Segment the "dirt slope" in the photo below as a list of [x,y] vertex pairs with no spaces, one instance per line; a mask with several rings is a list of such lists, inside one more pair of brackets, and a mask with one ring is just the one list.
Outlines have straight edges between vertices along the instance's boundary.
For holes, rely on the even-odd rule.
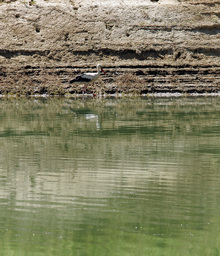
[[[136,85],[137,93],[143,93],[159,91],[210,92],[218,92],[220,88],[220,2],[216,0],[123,0],[111,0],[43,1],[38,0],[34,1],[4,1],[0,6],[0,93],[25,93],[30,94],[47,93],[52,94],[78,93],[82,92],[81,87],[69,87],[68,80],[79,72],[87,70],[95,70],[96,63],[101,63],[106,70],[108,75],[102,79],[104,82],[103,87],[106,92],[111,93],[124,90],[129,93]],[[122,84],[124,74],[132,74],[130,87]],[[95,86],[89,89],[94,92]]]

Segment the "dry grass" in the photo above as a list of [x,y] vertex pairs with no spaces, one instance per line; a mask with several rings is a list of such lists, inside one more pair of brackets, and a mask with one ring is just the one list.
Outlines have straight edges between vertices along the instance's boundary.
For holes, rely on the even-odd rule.
[[125,73],[117,77],[115,82],[118,87],[119,91],[127,92],[131,92],[140,93],[140,92],[142,89],[144,84],[144,80],[140,78],[136,75],[131,73]]

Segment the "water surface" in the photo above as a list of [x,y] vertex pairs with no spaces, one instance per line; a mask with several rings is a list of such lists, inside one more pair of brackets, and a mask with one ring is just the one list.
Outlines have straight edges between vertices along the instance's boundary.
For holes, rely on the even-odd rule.
[[219,98],[209,98],[154,98],[85,100],[79,99],[40,99],[0,100],[0,255],[123,255],[161,255],[194,255],[220,255],[220,198],[220,103]]

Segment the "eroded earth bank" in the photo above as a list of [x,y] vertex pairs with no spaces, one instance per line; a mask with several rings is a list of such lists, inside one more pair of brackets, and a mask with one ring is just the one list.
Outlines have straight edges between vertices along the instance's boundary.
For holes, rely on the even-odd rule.
[[44,1],[39,0],[33,1],[13,1],[5,0],[0,2],[0,95],[16,94],[20,95],[53,94],[81,94],[83,90],[82,86],[73,86],[69,84],[69,80],[79,73],[86,71],[95,71],[97,63],[101,63],[106,72],[96,84],[89,86],[87,90],[92,93],[96,92],[110,94],[121,92],[143,94],[158,92],[168,92],[199,93],[220,92],[220,0],[108,0]]

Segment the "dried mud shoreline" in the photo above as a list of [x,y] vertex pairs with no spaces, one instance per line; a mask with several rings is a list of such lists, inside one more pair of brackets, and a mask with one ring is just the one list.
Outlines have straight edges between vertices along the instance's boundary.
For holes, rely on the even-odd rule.
[[30,6],[28,1],[9,1],[0,5],[0,95],[6,96],[11,95],[78,95],[83,93],[83,86],[71,86],[68,81],[79,73],[87,71],[96,71],[96,64],[101,63],[107,74],[102,76],[95,84],[88,86],[87,93],[111,95],[120,93],[138,95],[145,95],[151,93],[172,93],[195,94],[220,93],[220,1],[198,0],[161,0],[157,1],[143,0],[130,1],[126,4],[119,1],[76,1],[40,1],[36,0]]

